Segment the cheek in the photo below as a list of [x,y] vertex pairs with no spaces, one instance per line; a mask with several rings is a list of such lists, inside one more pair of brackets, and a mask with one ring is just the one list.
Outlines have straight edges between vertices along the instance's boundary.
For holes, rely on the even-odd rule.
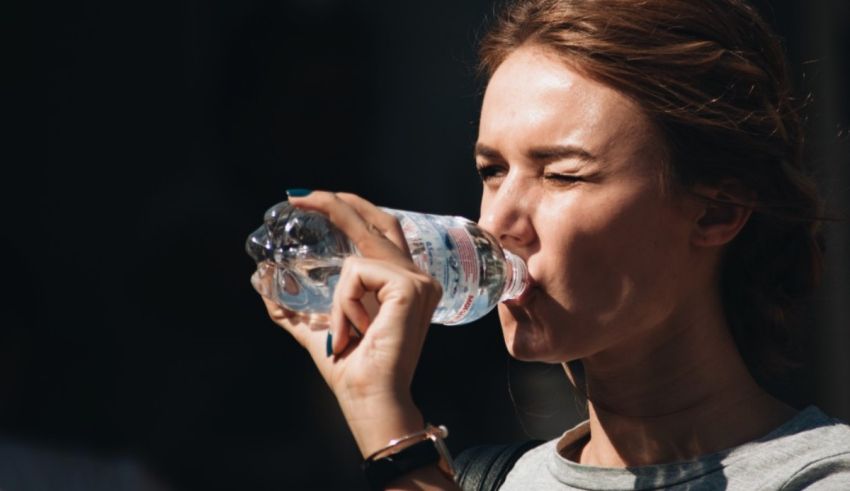
[[551,245],[545,271],[562,271],[551,279],[556,290],[550,293],[560,296],[565,308],[583,322],[608,323],[624,316],[642,315],[641,310],[647,308],[669,291],[670,264],[676,263],[684,240],[674,217],[653,195],[645,192],[615,201],[585,200],[582,207],[575,207],[566,214],[572,222],[547,228],[547,237],[541,237],[541,243]]
[[624,213],[611,222],[611,240],[607,241],[606,254],[610,259],[612,265],[625,273],[636,286],[649,290],[664,286],[664,279],[680,268],[690,249],[687,223],[676,209],[656,199],[645,198],[630,207],[628,213]]
[[606,201],[603,196],[584,196],[571,202],[560,201],[558,206],[540,206],[535,226],[539,239],[540,250],[530,257],[529,266],[545,289],[526,310],[499,304],[499,313],[507,349],[516,358],[525,360],[560,361],[578,358],[597,352],[616,341],[653,325],[669,310],[678,293],[678,281],[674,272],[680,271],[686,257],[682,253],[687,237],[672,211],[664,207],[652,196],[621,193]]

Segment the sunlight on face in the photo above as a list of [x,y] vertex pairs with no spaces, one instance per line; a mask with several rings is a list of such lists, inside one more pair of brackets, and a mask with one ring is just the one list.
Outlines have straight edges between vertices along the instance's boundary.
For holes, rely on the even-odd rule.
[[687,277],[690,219],[663,189],[660,178],[666,150],[653,125],[635,103],[615,90],[587,78],[541,47],[527,46],[514,51],[495,71],[484,96],[475,160],[483,181],[480,224],[499,238],[502,244],[528,261],[529,270],[537,285],[525,300],[498,306],[507,348],[516,358],[553,362],[585,357],[627,340],[672,316],[688,288]]

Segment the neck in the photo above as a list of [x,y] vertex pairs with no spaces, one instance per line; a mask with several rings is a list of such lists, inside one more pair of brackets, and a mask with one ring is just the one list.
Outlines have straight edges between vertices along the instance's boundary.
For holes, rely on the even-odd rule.
[[639,466],[686,460],[735,446],[762,436],[791,417],[794,411],[766,393],[756,384],[739,355],[719,308],[689,310],[689,321],[676,320],[672,315],[667,324],[642,335],[639,342],[627,341],[616,347],[583,360],[590,421],[590,439],[580,454],[580,463],[611,467]]

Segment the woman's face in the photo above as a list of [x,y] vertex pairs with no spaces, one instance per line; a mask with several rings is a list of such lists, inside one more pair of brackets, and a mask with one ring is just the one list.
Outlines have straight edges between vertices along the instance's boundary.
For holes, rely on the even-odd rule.
[[525,258],[536,286],[523,300],[498,305],[506,345],[511,354],[519,359],[557,362],[587,357],[626,343],[638,342],[648,331],[662,329],[678,312],[695,279],[689,277],[690,247],[694,210],[665,192],[660,175],[665,157],[665,145],[644,113],[623,94],[583,76],[543,49],[534,46],[517,49],[499,66],[488,85],[483,102],[476,156],[483,183],[480,224],[499,238],[503,246]]

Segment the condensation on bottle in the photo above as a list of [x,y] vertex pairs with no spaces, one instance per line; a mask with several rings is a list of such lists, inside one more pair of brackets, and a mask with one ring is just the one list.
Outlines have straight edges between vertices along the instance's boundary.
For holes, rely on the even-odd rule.
[[[417,267],[437,280],[442,286],[443,294],[432,318],[433,323],[448,325],[464,324],[479,319],[495,307],[498,302],[516,298],[527,288],[529,280],[526,266],[522,259],[501,247],[496,239],[473,222],[462,217],[444,216],[382,208],[399,220],[413,260]],[[321,213],[295,208],[285,201],[273,206],[265,213],[263,225],[248,237],[245,250],[256,261],[259,275],[264,280],[255,286],[260,293],[288,309],[305,314],[326,314],[330,312],[333,294],[345,258],[358,252],[350,240]]]

